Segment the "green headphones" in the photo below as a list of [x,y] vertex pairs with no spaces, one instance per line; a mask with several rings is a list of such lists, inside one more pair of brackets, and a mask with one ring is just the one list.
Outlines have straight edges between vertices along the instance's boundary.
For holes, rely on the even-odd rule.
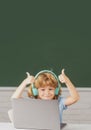
[[[59,93],[59,92],[61,85],[57,76],[56,75],[56,74],[49,70],[44,70],[40,71],[40,72],[36,74],[35,78],[36,80],[38,76],[43,73],[50,73],[54,76],[58,83],[58,85],[56,89],[55,88],[55,93],[56,97]],[[34,82],[32,85],[32,92],[34,96],[38,96],[38,89],[34,86]]]

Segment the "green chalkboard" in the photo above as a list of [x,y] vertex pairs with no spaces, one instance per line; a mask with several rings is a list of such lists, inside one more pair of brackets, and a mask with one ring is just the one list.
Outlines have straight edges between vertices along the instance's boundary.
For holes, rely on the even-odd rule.
[[91,24],[90,11],[91,13],[90,3],[81,1],[67,1],[61,2],[57,1],[53,2],[54,1],[47,1],[38,0],[34,1],[19,1],[2,3],[0,23],[0,86],[18,86],[21,82],[26,76],[26,71],[30,72],[30,74],[34,75],[41,70],[46,69],[53,70],[58,76],[61,72],[62,68],[65,68],[65,72],[77,87],[91,87],[91,76],[90,78],[91,70]]

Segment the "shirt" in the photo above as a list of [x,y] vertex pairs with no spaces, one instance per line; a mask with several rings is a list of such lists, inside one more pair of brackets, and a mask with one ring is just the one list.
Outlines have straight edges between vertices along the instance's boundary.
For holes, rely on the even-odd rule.
[[60,118],[60,123],[62,123],[62,120],[63,110],[66,110],[67,108],[67,106],[65,104],[65,99],[67,99],[61,96],[58,97],[59,106]]

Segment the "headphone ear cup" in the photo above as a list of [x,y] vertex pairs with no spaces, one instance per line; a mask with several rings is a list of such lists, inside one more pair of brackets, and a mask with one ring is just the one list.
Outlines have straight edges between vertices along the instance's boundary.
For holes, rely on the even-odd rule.
[[33,87],[32,86],[32,91],[34,96],[38,96],[38,92],[37,88]]
[[58,86],[55,90],[55,95],[58,95],[59,93],[59,88]]

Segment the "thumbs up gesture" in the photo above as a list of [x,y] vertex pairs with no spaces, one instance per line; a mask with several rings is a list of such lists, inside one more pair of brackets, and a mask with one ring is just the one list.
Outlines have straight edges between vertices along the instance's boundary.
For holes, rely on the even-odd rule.
[[59,74],[59,79],[61,83],[66,83],[68,81],[68,77],[66,75],[64,71],[64,69],[62,69],[60,76]]
[[30,75],[30,73],[28,72],[26,72],[27,76],[25,80],[24,81],[25,85],[28,85],[34,82],[34,76]]

